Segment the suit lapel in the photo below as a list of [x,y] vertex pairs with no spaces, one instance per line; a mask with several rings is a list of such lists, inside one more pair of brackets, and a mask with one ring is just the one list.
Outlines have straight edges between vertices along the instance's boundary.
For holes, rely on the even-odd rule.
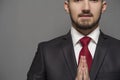
[[74,80],[76,75],[77,67],[77,63],[75,57],[74,50],[73,49],[72,40],[70,32],[64,37],[63,46],[62,44],[63,53],[67,66],[70,72],[73,79],[71,80]]
[[[92,65],[90,73],[90,78],[91,80],[95,80],[98,72],[99,72],[101,66],[104,60],[106,53],[108,45],[107,47],[108,43],[107,38],[107,36],[105,35],[101,32],[98,43],[95,54]],[[63,42],[61,45],[62,45],[63,54],[65,59],[65,61],[70,72],[72,77],[72,80],[74,80],[76,76],[77,70],[77,63],[75,57],[74,48],[73,47],[72,40],[70,32],[65,36],[64,35]]]
[[106,54],[107,46],[108,42],[107,44],[107,36],[106,36],[101,32],[98,43],[95,54],[92,65],[90,73],[90,76],[91,80],[95,80],[98,72],[99,72],[101,66],[104,60]]

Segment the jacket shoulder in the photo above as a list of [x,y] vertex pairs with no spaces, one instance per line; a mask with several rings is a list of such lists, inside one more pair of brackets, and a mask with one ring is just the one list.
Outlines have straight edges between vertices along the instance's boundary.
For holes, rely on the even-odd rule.
[[50,46],[61,45],[63,41],[67,39],[69,37],[70,38],[71,37],[70,33],[63,35],[55,38],[48,41],[44,41],[39,43],[38,45],[41,46]]
[[117,46],[117,45],[120,46],[120,40],[108,35],[105,35],[112,46],[114,45]]

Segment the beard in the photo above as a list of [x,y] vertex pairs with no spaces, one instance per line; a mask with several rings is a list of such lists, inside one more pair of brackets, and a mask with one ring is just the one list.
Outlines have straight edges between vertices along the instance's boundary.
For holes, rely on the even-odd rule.
[[85,19],[81,20],[81,23],[74,21],[71,15],[70,16],[72,23],[76,28],[83,30],[87,30],[97,27],[99,23],[101,16],[101,14],[100,14],[97,20],[92,23],[89,23],[90,20],[88,19],[89,20]]

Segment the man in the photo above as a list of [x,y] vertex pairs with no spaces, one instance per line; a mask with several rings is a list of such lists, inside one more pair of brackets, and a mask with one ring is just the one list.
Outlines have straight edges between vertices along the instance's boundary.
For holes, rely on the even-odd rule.
[[102,0],[69,0],[64,2],[64,7],[67,13],[69,13],[71,20],[72,26],[70,32],[66,35],[59,37],[47,42],[40,43],[34,59],[29,71],[27,80],[120,80],[120,41],[104,34],[103,33],[100,29],[99,25],[99,21],[101,16],[101,14],[105,12],[107,6],[106,1]]

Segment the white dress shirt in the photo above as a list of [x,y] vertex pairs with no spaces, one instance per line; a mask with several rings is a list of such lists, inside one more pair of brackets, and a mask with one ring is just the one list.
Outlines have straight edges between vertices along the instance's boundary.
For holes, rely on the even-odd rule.
[[[84,37],[84,35],[80,33],[73,27],[71,27],[71,33],[73,44],[75,55],[77,63],[78,63],[79,54],[82,48],[82,46],[80,42],[79,41],[80,39]],[[92,56],[93,59],[94,57],[94,56],[96,48],[98,41],[98,40],[100,34],[100,30],[98,26],[95,30],[88,35],[87,36],[91,38],[91,40],[89,44],[88,45],[89,50]]]

